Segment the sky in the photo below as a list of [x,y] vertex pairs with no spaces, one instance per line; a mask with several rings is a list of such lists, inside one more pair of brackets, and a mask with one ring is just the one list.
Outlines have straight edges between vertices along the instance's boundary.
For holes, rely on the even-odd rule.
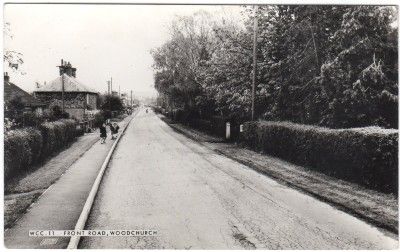
[[130,93],[131,89],[136,97],[155,96],[156,92],[154,88],[153,71],[151,67],[153,63],[150,50],[159,46],[169,39],[168,24],[177,15],[189,15],[200,10],[205,10],[211,12],[227,12],[238,15],[240,6],[230,6],[182,5],[178,6],[168,5],[94,5],[72,4],[6,4],[4,8],[4,19],[9,25],[12,37],[4,36],[4,46],[6,50],[14,50],[23,54],[24,63],[20,67],[20,71],[15,72],[5,67],[10,76],[10,81],[29,92],[33,92],[36,86],[35,82],[43,83],[53,81],[59,74],[57,67],[62,59],[71,63],[77,70],[77,79],[86,85],[102,93],[107,91],[107,82],[112,76],[113,82],[113,90]]

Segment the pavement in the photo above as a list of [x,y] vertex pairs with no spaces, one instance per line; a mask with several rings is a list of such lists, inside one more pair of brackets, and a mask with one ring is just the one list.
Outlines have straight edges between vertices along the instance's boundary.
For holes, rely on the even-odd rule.
[[217,153],[194,141],[174,131],[152,112],[145,113],[142,109],[129,126],[115,151],[104,176],[85,229],[100,230],[156,229],[159,235],[148,237],[85,237],[81,240],[80,248],[180,249],[394,249],[398,248],[398,241],[365,222],[314,198],[281,184],[246,166]]
[[[109,135],[106,144],[100,144],[100,141],[97,142],[77,160],[69,168],[54,184],[50,186],[17,222],[9,229],[5,230],[4,237],[4,243],[7,248],[49,248],[54,249],[67,247],[69,241],[69,237],[53,237],[49,238],[35,237],[29,237],[29,230],[72,230],[75,226],[98,172],[113,143]],[[129,116],[119,123],[121,129],[130,120],[131,116]]]

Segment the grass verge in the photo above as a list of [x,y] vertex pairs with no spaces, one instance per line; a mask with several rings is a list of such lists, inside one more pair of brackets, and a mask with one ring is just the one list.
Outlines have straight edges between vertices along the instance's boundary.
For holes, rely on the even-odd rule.
[[250,150],[239,145],[231,143],[225,143],[221,141],[215,141],[215,137],[210,136],[202,132],[177,123],[173,123],[165,118],[161,117],[168,125],[176,131],[196,141],[220,154],[232,159],[274,179],[281,183],[308,194],[337,208],[369,223],[383,230],[392,234],[398,234],[398,200],[396,196],[392,194],[386,194],[365,188],[359,185],[328,176],[318,172],[310,170],[304,167],[292,164],[283,160]]

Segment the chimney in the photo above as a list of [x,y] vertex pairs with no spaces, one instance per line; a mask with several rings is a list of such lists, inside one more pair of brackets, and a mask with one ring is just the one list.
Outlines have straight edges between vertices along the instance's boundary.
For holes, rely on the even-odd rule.
[[76,78],[76,68],[71,68],[72,72],[71,73],[74,78]]
[[58,65],[59,69],[60,76],[64,74],[68,74],[67,75],[75,78],[76,76],[76,68],[72,67],[71,63],[63,60],[62,58],[61,60],[61,64],[59,67]]
[[8,72],[5,72],[4,75],[4,80],[5,82],[9,82],[9,77]]

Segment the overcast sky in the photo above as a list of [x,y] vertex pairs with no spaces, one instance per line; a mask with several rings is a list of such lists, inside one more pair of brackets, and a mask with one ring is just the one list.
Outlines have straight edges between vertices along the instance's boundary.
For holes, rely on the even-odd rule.
[[122,92],[133,92],[140,96],[144,94],[155,94],[150,49],[159,46],[169,38],[167,24],[176,15],[185,15],[193,13],[201,9],[212,12],[219,11],[223,8],[225,12],[238,13],[239,7],[203,6],[139,5],[52,5],[6,4],[4,12],[5,22],[9,22],[13,39],[6,38],[4,46],[8,49],[22,52],[24,63],[21,68],[25,75],[5,69],[9,74],[12,82],[29,92],[35,90],[35,82],[43,83],[55,79],[58,75],[58,67],[61,59],[68,61],[77,69],[77,79],[100,92],[105,92],[107,88],[106,81],[112,77],[114,90],[117,91],[119,84]]

